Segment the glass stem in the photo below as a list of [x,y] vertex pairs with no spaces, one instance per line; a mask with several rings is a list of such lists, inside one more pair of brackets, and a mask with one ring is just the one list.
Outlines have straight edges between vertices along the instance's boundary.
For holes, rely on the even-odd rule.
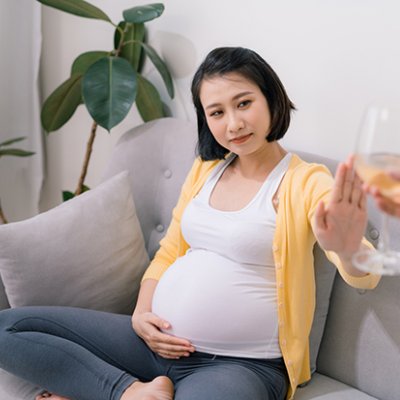
[[388,216],[384,213],[382,213],[381,221],[380,238],[379,242],[378,243],[378,250],[383,253],[385,253],[389,248],[389,230],[388,228],[389,220]]

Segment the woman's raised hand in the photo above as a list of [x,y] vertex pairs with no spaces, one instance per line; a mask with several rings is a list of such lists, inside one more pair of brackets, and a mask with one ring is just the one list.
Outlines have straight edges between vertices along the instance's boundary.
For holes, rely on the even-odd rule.
[[137,335],[143,339],[152,351],[160,355],[161,357],[171,359],[176,359],[189,356],[195,349],[188,340],[176,337],[172,335],[162,332],[171,328],[170,324],[156,315],[150,312],[144,312],[140,313],[136,312],[132,316],[132,325]]
[[364,234],[367,223],[366,196],[362,188],[362,184],[360,179],[354,171],[353,166],[353,158],[351,157],[344,163],[340,163],[336,171],[333,188],[330,201],[326,205],[322,202],[318,203],[313,224],[313,231],[320,245],[323,249],[336,252],[342,260],[346,260],[350,261],[353,254],[359,250],[362,238]]

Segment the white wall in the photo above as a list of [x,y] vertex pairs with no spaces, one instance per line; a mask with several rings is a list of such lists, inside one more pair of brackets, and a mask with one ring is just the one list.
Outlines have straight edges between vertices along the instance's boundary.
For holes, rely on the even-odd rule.
[[[197,66],[209,50],[220,45],[238,45],[252,48],[261,54],[277,72],[298,109],[283,144],[288,147],[314,152],[341,160],[352,151],[363,110],[370,101],[377,100],[400,101],[400,3],[396,0],[272,0],[164,0],[166,10],[160,18],[148,23],[149,41],[166,60],[173,74],[177,93],[175,100],[169,103],[175,117],[194,119],[189,90],[191,78]],[[43,7],[44,43],[42,69],[43,89],[45,97],[68,76],[71,62],[80,52],[97,49],[111,49],[113,27],[101,21],[84,19]],[[49,135],[47,142],[47,177],[41,209],[45,209],[59,203],[61,189],[75,189],[91,124],[88,113],[82,108],[62,129]],[[123,131],[141,122],[134,109],[130,116],[109,134],[99,129],[87,182],[91,186],[98,184],[104,164],[115,142]],[[134,0],[91,0],[116,22],[120,20],[123,10],[146,2]],[[152,79],[159,79],[152,66],[147,66],[147,74]],[[163,97],[168,103],[168,98],[160,82]]]

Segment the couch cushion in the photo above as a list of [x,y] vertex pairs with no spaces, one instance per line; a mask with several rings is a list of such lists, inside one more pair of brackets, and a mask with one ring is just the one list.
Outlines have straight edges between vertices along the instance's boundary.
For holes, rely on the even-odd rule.
[[9,302],[12,307],[31,305],[64,305],[89,308],[119,313],[132,313],[142,274],[148,263],[142,235],[136,215],[127,172],[123,172],[95,188],[51,210],[24,221],[0,226],[0,273],[3,280]]
[[336,273],[336,268],[327,258],[324,253],[318,245],[315,245],[314,252],[314,270],[316,289],[316,304],[313,322],[309,338],[310,352],[310,365],[311,373],[315,373],[317,366],[317,358],[320,345],[325,327],[326,318],[328,313],[331,294],[334,280]]
[[4,309],[9,308],[9,305],[8,300],[6,296],[5,289],[0,275],[0,310]]
[[0,400],[33,400],[36,395],[40,394],[43,390],[37,386],[34,385],[13,375],[10,374],[4,370],[0,369]]
[[159,242],[165,234],[171,219],[171,212],[178,198],[182,184],[195,158],[195,145],[197,136],[195,124],[182,119],[172,118],[161,118],[138,126],[126,132],[119,140],[112,153],[103,175],[104,180],[124,170],[129,170],[134,200],[136,205],[138,218],[141,225],[148,252],[151,258],[159,247]]
[[295,396],[295,400],[379,400],[377,397],[373,397],[345,384],[321,374],[315,373],[312,378],[312,379],[308,385],[297,390]]
[[398,400],[400,392],[400,381],[398,376],[400,369],[400,336],[399,332],[400,310],[399,301],[400,277],[383,277],[377,288],[371,291],[362,291],[351,288],[338,277],[335,281],[326,327],[318,358],[318,371],[364,391],[383,400]]

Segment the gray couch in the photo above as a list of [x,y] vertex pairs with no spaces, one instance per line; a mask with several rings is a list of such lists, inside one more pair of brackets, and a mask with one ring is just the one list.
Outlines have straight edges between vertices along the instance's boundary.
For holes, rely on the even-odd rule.
[[[312,379],[296,392],[295,400],[396,400],[400,399],[400,302],[400,281],[398,277],[383,278],[377,289],[370,291],[356,290],[346,285],[318,247],[315,248],[315,271],[317,290],[317,309],[310,338]],[[124,170],[129,170],[130,182],[137,213],[148,254],[153,255],[169,223],[171,212],[179,194],[179,189],[195,155],[196,130],[193,124],[173,118],[167,118],[148,123],[133,129],[121,137],[104,172],[104,182]],[[39,389],[0,370],[0,400],[30,400]],[[365,235],[374,243],[379,235],[379,215],[370,203],[370,224]],[[297,153],[308,161],[325,163],[333,172],[337,162],[316,155]],[[8,307],[7,296],[0,280],[0,309]],[[400,238],[399,232],[394,230],[393,234]]]

